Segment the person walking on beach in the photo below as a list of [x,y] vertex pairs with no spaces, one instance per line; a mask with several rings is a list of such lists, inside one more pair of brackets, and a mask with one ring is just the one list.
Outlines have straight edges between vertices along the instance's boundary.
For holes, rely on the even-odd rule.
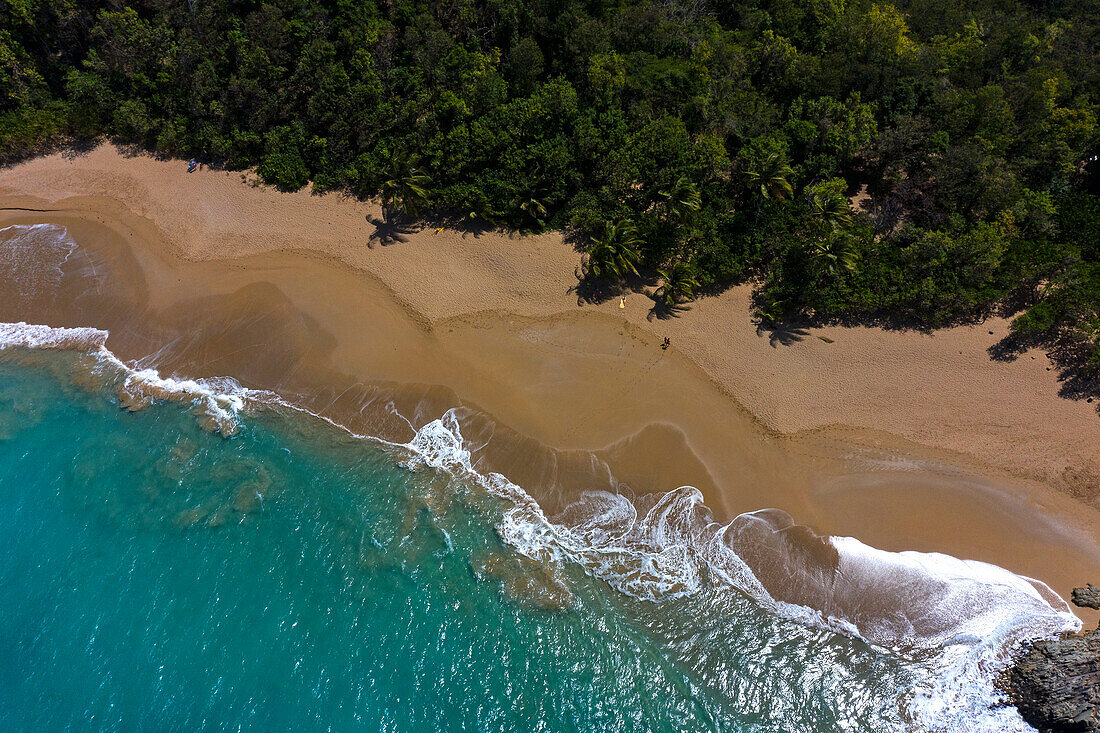
[[625,295],[622,295],[620,301],[619,308],[624,310],[625,306]]
[[188,169],[188,173],[194,172],[198,165],[197,159],[193,158],[189,162]]

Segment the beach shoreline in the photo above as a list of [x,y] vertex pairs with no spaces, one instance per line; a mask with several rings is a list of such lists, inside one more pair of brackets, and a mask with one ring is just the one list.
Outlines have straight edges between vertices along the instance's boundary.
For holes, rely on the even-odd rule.
[[1048,583],[1061,594],[1100,573],[1100,421],[1091,405],[1058,397],[1057,373],[1043,352],[1028,352],[1012,363],[992,361],[985,350],[1008,332],[1004,318],[929,334],[835,327],[781,335],[758,332],[750,320],[748,287],[701,299],[670,320],[650,319],[651,301],[642,294],[579,307],[574,290],[580,255],[555,233],[526,237],[419,229],[386,246],[371,240],[378,207],[335,195],[285,194],[244,184],[239,173],[205,170],[188,175],[183,164],[123,155],[108,145],[80,157],[46,156],[0,171],[0,224],[59,223],[90,255],[68,263],[60,297],[5,304],[0,319],[107,329],[109,347],[122,358],[188,377],[232,376],[247,386],[273,389],[336,421],[404,435],[396,413],[420,423],[454,406],[467,407],[485,429],[485,467],[507,474],[552,509],[563,506],[603,471],[640,493],[696,485],[719,520],[766,507],[780,508],[821,534],[848,535],[885,550],[937,551],[993,563]]

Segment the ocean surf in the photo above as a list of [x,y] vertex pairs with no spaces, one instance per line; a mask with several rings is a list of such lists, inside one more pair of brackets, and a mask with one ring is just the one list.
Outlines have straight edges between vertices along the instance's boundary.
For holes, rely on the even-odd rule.
[[1042,584],[991,565],[934,554],[882,552],[850,538],[808,536],[782,512],[762,510],[717,523],[692,487],[638,497],[597,489],[550,517],[524,489],[501,474],[479,471],[463,432],[464,410],[452,410],[414,425],[406,444],[357,434],[268,392],[246,389],[228,379],[174,379],[124,363],[108,350],[106,331],[0,324],[0,506],[4,701],[0,714],[5,728],[161,728],[450,730],[1028,731],[993,684],[1019,643],[1081,626],[1062,599]]

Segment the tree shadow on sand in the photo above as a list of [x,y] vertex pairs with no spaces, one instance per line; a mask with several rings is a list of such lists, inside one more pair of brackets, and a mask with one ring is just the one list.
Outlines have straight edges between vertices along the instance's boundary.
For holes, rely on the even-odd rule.
[[568,288],[567,293],[576,295],[578,306],[599,304],[608,300],[615,295],[612,288],[583,278],[579,270],[575,270],[576,283]]
[[88,154],[104,142],[105,138],[101,136],[81,137],[66,138],[59,141],[55,140],[46,140],[39,144],[6,152],[0,154],[0,169],[10,167],[30,159],[59,152],[65,160],[73,160]]
[[610,280],[586,277],[579,266],[573,270],[576,283],[567,289],[567,293],[577,295],[577,306],[590,305],[597,305],[622,296],[643,291],[647,285],[651,283],[651,279],[641,275],[633,275],[623,280]]
[[1046,368],[1056,370],[1060,384],[1059,397],[1072,400],[1084,400],[1093,405],[1100,413],[1100,369],[1088,362],[1089,345],[1067,337],[1056,338],[1053,342],[1040,339],[1027,339],[1011,333],[987,349],[991,360],[1012,363],[1032,349],[1044,349],[1053,366]]
[[458,230],[463,238],[470,237],[479,238],[492,231],[496,231],[496,228],[491,224],[485,221],[477,220],[462,219],[450,224],[450,228]]
[[70,161],[87,156],[101,144],[102,140],[95,138],[71,139],[62,147],[61,152],[63,159]]
[[368,215],[366,220],[375,227],[368,239],[368,247],[373,248],[375,241],[383,246],[387,246],[408,241],[407,236],[419,231],[421,227],[411,220],[399,215],[388,215],[384,213],[381,218]]
[[789,346],[802,341],[810,334],[805,327],[789,323],[767,324],[761,320],[757,325],[756,331],[758,336],[762,336],[766,332],[772,349],[781,346]]
[[678,303],[671,305],[651,294],[647,294],[654,302],[647,315],[647,321],[662,320],[668,320],[674,318],[679,318],[685,312],[692,309],[685,303]]

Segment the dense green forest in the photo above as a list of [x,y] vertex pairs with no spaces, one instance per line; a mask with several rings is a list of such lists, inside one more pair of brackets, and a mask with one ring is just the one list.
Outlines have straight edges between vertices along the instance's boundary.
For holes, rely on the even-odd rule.
[[699,292],[752,278],[758,282],[759,313],[765,322],[852,320],[934,327],[1007,307],[1020,343],[1060,344],[1100,366],[1100,214],[1097,117],[1100,89],[1100,1],[1091,0],[472,0],[0,0],[0,161],[8,162],[64,143],[106,135],[153,151],[238,168],[254,166],[264,181],[284,189],[345,190],[362,197],[381,196],[388,210],[412,217],[525,230],[563,228],[588,252],[583,273],[589,282],[650,281],[668,307]]

